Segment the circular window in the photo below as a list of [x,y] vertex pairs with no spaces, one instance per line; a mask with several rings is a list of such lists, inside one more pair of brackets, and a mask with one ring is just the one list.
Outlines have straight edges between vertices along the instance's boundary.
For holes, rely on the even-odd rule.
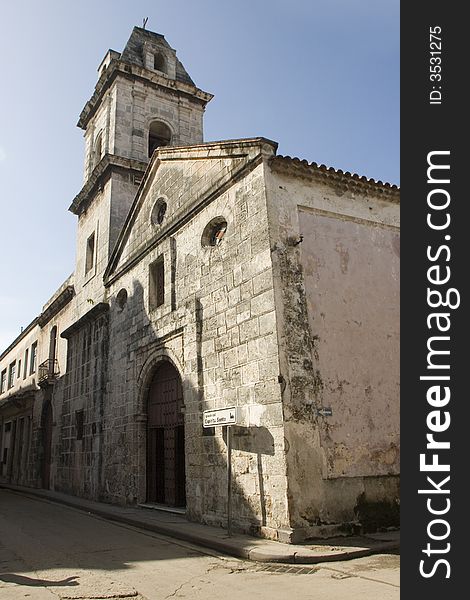
[[161,225],[164,219],[166,212],[167,208],[167,204],[163,198],[159,198],[155,204],[152,210],[151,216],[151,220],[152,224],[157,225]]
[[217,217],[210,221],[206,226],[203,233],[201,242],[203,246],[218,246],[221,242],[226,232],[227,228],[227,221],[222,217]]
[[122,311],[126,305],[128,296],[127,291],[127,290],[123,288],[119,292],[116,297],[116,303],[119,311]]

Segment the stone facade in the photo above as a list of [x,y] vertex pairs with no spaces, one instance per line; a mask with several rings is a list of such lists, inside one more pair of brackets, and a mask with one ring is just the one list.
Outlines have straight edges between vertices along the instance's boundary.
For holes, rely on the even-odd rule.
[[[0,357],[1,372],[37,343],[38,365],[0,394],[2,476],[5,481],[55,490],[112,503],[141,505],[152,497],[155,478],[156,496],[169,499],[182,480],[187,519],[226,526],[227,428],[203,429],[202,411],[237,406],[239,421],[232,427],[233,527],[283,541],[396,523],[399,466],[398,375],[398,265],[399,201],[396,187],[276,154],[277,144],[264,138],[202,143],[202,115],[211,95],[196,87],[164,37],[135,27],[123,53],[109,51],[99,68],[99,81],[78,122],[85,131],[85,184],[69,208],[78,218],[75,272],[45,306],[41,314]],[[181,403],[183,415],[168,426],[175,402]]]

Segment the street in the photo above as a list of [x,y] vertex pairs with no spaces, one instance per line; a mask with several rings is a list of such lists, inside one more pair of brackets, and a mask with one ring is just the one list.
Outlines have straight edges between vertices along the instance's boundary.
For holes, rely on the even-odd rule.
[[216,600],[244,600],[253,598],[275,600],[294,598],[322,600],[399,600],[399,557],[391,553],[341,562],[324,563],[320,565],[273,565],[245,561],[219,555],[187,543],[105,520],[65,506],[0,489],[0,600],[33,600],[118,598],[144,600],[162,600],[172,598]]

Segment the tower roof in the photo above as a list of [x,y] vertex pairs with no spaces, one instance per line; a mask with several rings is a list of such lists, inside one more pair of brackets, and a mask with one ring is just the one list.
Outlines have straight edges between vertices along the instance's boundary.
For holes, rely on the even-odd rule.
[[[152,32],[148,30],[138,27],[134,27],[130,37],[121,55],[121,60],[125,62],[143,67],[144,66],[143,53],[144,44],[149,42],[152,46],[161,47],[175,53],[175,51],[168,43],[162,34]],[[187,84],[195,85],[193,81],[178,58],[176,58],[176,80]]]
[[152,85],[167,88],[197,100],[204,105],[212,99],[212,95],[197,88],[195,84],[176,55],[176,51],[168,44],[163,35],[149,31],[139,27],[134,27],[122,53],[110,49],[98,68],[99,78],[93,94],[86,104],[81,113],[77,124],[80,128],[85,129],[100,103],[106,91],[118,75],[128,78],[144,80]]

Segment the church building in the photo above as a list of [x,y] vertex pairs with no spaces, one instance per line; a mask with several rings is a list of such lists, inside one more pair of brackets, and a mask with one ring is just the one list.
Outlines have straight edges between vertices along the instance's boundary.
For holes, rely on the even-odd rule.
[[203,426],[204,411],[231,408],[237,422],[230,426],[232,475],[232,512],[234,529],[288,542],[397,524],[399,486],[399,190],[395,186],[277,153],[277,143],[264,138],[203,142],[203,116],[212,95],[197,87],[163,36],[135,26],[122,53],[110,49],[99,66],[97,84],[78,121],[85,138],[84,185],[68,208],[77,218],[76,263],[72,274],[43,307],[39,315],[0,356],[0,483],[49,489],[93,500],[124,505],[147,505],[185,512],[187,520],[225,527],[227,516],[227,426]]

